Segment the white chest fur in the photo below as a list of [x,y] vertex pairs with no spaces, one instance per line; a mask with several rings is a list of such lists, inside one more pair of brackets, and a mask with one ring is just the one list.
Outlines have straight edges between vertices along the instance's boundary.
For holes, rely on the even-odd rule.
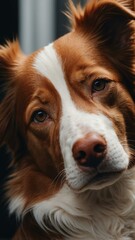
[[35,218],[37,222],[42,228],[47,229],[48,225],[46,226],[45,222],[49,222],[53,227],[65,237],[65,240],[76,240],[80,239],[91,240],[135,240],[135,182],[132,173],[127,173],[129,174],[124,175],[122,179],[114,185],[105,189],[98,191],[89,191],[82,193],[75,193],[69,189],[67,185],[64,185],[62,189],[52,198],[48,200],[43,201],[33,206],[33,213]]

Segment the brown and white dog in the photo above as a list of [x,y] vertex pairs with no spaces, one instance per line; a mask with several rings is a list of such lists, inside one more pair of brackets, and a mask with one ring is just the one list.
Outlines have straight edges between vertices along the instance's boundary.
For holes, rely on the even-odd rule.
[[70,0],[70,12],[69,16],[72,23],[72,29],[69,33],[42,49],[28,56],[23,55],[17,42],[9,43],[5,46],[0,48],[0,92],[1,96],[0,111],[0,143],[8,145],[13,154],[14,172],[7,184],[7,193],[10,214],[15,213],[21,222],[20,226],[14,238],[16,240],[54,240],[58,239],[67,240],[135,240],[135,108],[135,74],[134,67],[135,63],[134,4],[134,0],[90,0],[84,8],[75,7]]

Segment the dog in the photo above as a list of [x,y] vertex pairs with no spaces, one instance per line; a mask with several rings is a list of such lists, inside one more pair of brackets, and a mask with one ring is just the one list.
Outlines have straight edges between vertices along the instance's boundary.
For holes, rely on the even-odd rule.
[[15,213],[20,225],[13,239],[18,240],[77,240],[81,239],[90,240],[135,240],[135,108],[135,24],[134,4],[132,0],[91,0],[83,7],[74,5],[72,1],[69,2],[70,10],[67,14],[72,26],[71,31],[47,46],[27,56],[22,53],[18,41],[9,42],[0,48],[0,145],[7,144],[12,154],[14,171],[9,178],[6,185],[6,195],[10,214]]

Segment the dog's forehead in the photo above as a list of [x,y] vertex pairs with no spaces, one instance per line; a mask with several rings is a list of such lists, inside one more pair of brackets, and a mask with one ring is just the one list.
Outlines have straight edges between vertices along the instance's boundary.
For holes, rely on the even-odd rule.
[[43,77],[44,81],[47,79],[53,86],[60,96],[63,104],[63,110],[67,105],[67,107],[73,105],[73,98],[77,105],[84,107],[83,101],[81,97],[81,105],[80,102],[79,94],[74,94],[73,88],[74,88],[73,83],[78,81],[84,80],[85,75],[90,74],[95,71],[97,75],[99,71],[100,76],[105,74],[105,76],[111,79],[115,76],[111,76],[115,73],[108,70],[110,65],[108,63],[108,69],[104,68],[103,63],[106,63],[98,57],[99,54],[95,47],[93,49],[91,44],[90,46],[84,37],[84,39],[80,38],[78,40],[77,35],[73,34],[69,34],[46,46],[34,55],[33,67],[37,72],[39,74]]
[[73,32],[65,35],[54,42],[46,46],[34,55],[34,60],[33,65],[37,72],[41,74],[41,76],[46,77],[54,86],[59,93],[64,93],[60,89],[65,86],[65,79],[68,86],[68,82],[81,81],[87,75],[94,73],[104,74],[109,78],[115,78],[111,75],[117,75],[116,71],[112,71],[112,67],[104,56],[95,45],[92,40],[89,40],[85,37]]
[[45,79],[49,80],[56,90],[60,96],[63,104],[68,104],[68,105],[72,102],[70,92],[66,83],[65,77],[65,73],[63,69],[62,63],[62,59],[61,57],[56,50],[54,43],[52,43],[42,49],[35,57],[33,64],[34,69]]
[[65,35],[42,49],[35,55],[34,56],[34,61],[33,65],[37,72],[52,82],[52,83],[58,91],[59,92],[62,85],[65,85],[64,80],[64,79],[68,81],[72,78],[73,80],[75,72],[76,76],[78,72],[81,76],[80,70],[86,68],[88,66],[92,68],[94,65],[98,66],[98,58],[96,58],[97,54],[97,50],[92,45],[92,41],[89,46],[89,41],[83,37],[82,37],[78,34],[73,32]]

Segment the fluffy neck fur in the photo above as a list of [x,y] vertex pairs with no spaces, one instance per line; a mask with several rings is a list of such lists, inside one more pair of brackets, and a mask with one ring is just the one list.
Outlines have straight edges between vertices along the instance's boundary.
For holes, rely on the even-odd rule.
[[41,202],[33,206],[33,210],[32,211],[37,222],[42,229],[54,231],[61,233],[64,237],[64,239],[71,240],[76,239],[103,240],[107,239],[112,240],[133,240],[135,237],[134,229],[135,229],[135,183],[134,170],[130,170],[128,173],[124,174],[122,178],[115,184],[100,191],[90,191],[83,193],[75,193],[70,190],[66,185],[62,188],[60,192],[56,194],[53,198]]

